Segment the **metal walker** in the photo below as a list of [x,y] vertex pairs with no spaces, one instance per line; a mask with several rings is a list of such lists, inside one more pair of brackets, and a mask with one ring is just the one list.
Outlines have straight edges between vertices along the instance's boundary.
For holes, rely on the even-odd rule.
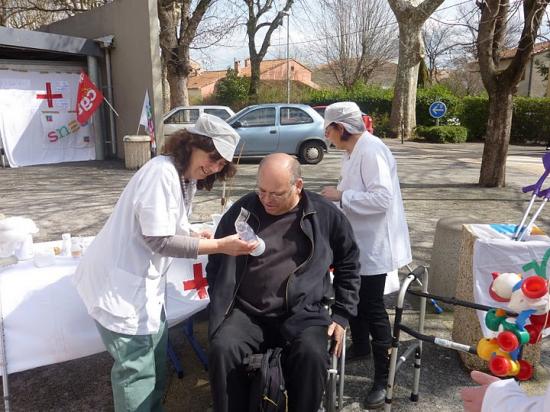
[[[418,266],[408,274],[399,291],[395,311],[395,317],[392,335],[392,343],[387,391],[385,402],[384,411],[389,412],[391,410],[396,373],[409,357],[414,353],[414,372],[413,387],[410,398],[411,402],[417,402],[419,398],[419,387],[421,366],[422,348],[423,342],[429,342],[442,347],[477,355],[477,350],[476,346],[463,344],[434,336],[424,334],[424,325],[427,299],[433,299],[453,305],[466,307],[484,311],[488,311],[495,308],[453,298],[439,296],[428,293],[428,269],[424,266]],[[402,324],[403,308],[406,293],[420,297],[420,310],[418,331]],[[402,354],[398,353],[400,344],[399,340],[401,331],[416,338],[413,342]],[[417,282],[422,288],[420,292],[408,289],[413,282]],[[517,313],[505,312],[511,316],[517,316]]]

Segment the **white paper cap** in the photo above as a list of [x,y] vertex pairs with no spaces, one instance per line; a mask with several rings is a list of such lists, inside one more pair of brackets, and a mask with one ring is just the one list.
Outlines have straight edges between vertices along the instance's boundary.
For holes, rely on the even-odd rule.
[[357,104],[353,102],[337,102],[326,107],[324,115],[324,125],[325,129],[332,123],[336,123],[342,125],[349,133],[354,134],[363,133],[366,129],[362,117],[361,111]]
[[192,133],[210,137],[212,139],[216,149],[223,158],[229,161],[232,161],[236,147],[240,139],[239,135],[230,125],[220,118],[216,116],[208,114],[202,114],[197,120],[194,126],[187,130]]

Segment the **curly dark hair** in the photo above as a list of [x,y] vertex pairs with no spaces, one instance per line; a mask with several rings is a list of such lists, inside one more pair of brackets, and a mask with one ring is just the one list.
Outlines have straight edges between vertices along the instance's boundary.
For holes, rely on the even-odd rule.
[[[204,151],[210,154],[210,158],[214,161],[217,161],[223,158],[216,149],[212,139],[207,136],[191,133],[185,129],[182,129],[177,131],[168,138],[162,150],[162,155],[172,156],[174,160],[175,166],[181,177],[189,165],[193,149],[196,148]],[[214,184],[215,180],[221,181],[225,181],[234,176],[237,170],[233,162],[228,162],[220,172],[210,175],[203,179],[197,180],[197,189],[202,190],[202,189],[211,190]]]

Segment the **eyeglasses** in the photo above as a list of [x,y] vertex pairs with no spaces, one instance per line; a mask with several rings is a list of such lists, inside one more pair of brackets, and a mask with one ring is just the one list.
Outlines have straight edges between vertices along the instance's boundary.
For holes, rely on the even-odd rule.
[[295,185],[296,184],[292,184],[289,190],[281,193],[282,192],[268,192],[262,189],[258,188],[255,189],[255,193],[261,198],[264,198],[269,197],[274,200],[279,201],[284,199],[289,196],[292,191],[292,189]]

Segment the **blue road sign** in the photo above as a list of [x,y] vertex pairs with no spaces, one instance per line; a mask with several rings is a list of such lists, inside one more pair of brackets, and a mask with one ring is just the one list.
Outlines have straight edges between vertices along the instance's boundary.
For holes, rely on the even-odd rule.
[[442,117],[446,114],[447,109],[446,104],[440,101],[436,101],[431,104],[429,108],[429,112],[430,116],[436,119],[438,119]]

